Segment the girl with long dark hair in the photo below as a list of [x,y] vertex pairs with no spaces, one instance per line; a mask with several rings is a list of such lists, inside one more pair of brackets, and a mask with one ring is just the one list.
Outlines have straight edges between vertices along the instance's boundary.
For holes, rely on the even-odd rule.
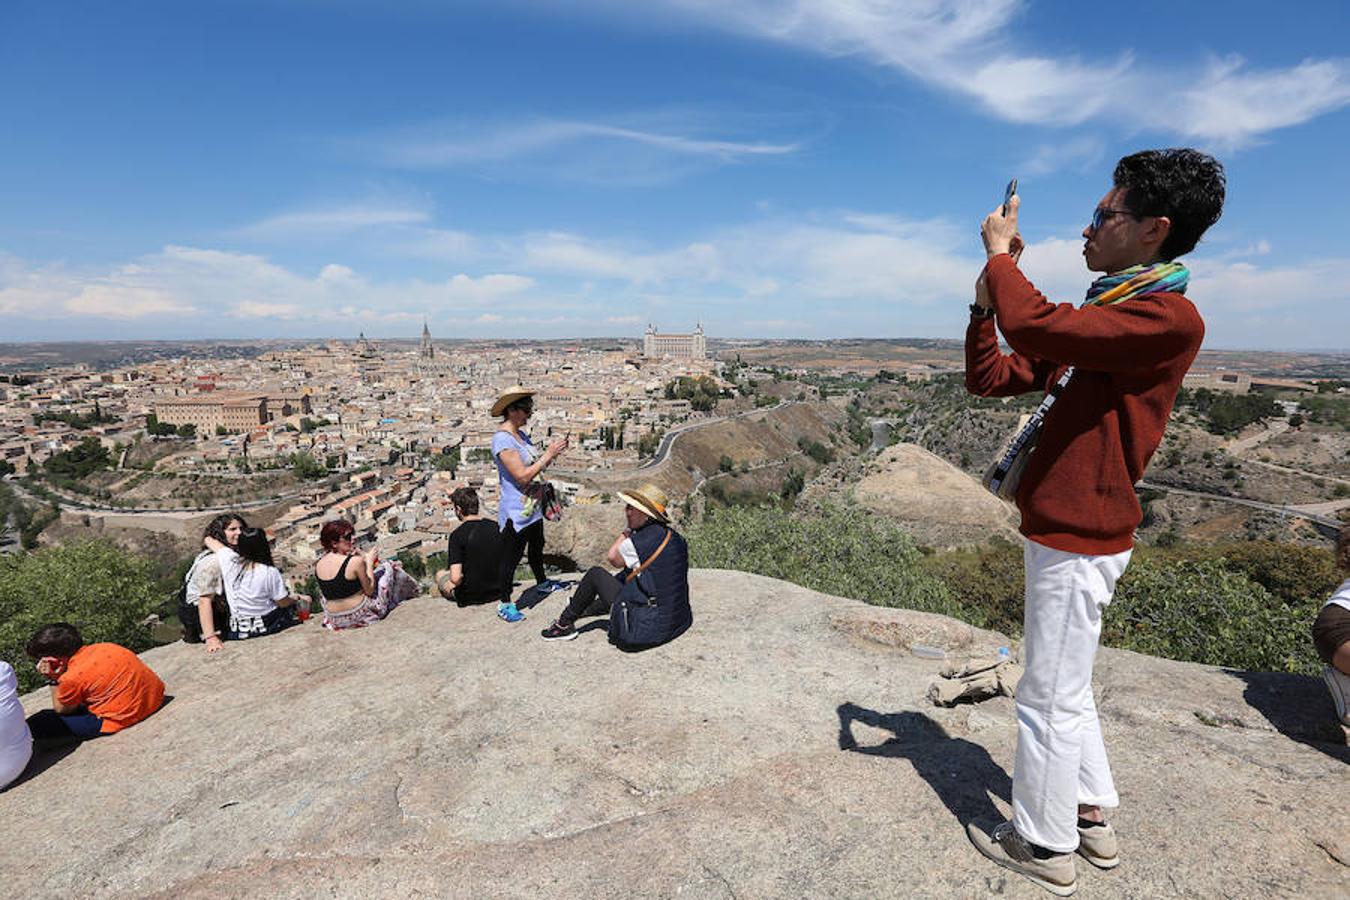
[[229,632],[231,638],[239,640],[274,633],[296,623],[293,607],[298,600],[310,600],[305,595],[293,595],[273,561],[270,542],[263,528],[246,528],[241,530],[236,547],[232,548],[208,535],[203,542],[215,553],[220,564],[226,598],[230,609]]
[[[222,649],[222,630],[228,623],[229,609],[225,596],[220,564],[214,552],[208,549],[198,555],[185,577],[185,585],[179,617],[184,627],[184,640],[190,643],[204,642],[207,653],[213,653]],[[207,525],[203,535],[231,547],[236,544],[242,531],[249,527],[241,516],[231,513],[215,516]]]

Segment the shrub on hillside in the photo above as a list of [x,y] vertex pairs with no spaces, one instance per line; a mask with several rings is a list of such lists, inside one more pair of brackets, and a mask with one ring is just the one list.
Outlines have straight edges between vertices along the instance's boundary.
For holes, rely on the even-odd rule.
[[147,628],[139,624],[162,604],[163,597],[153,575],[151,562],[106,541],[91,541],[0,558],[0,657],[15,667],[22,690],[32,690],[42,682],[22,648],[34,631],[43,624],[62,621],[75,625],[88,643],[111,641],[140,652],[154,644]]
[[1136,553],[1136,564],[1143,558],[1174,562],[1185,560],[1218,562],[1230,571],[1243,575],[1260,585],[1286,605],[1298,605],[1311,599],[1325,600],[1344,579],[1336,568],[1330,547],[1315,547],[1264,540],[1222,543],[1210,545],[1186,545],[1148,552],[1142,557]]
[[1224,565],[1221,560],[1166,562],[1142,559],[1126,571],[1103,618],[1103,642],[1109,645],[1170,658],[1245,669],[1315,673],[1319,668],[1307,633],[1321,601],[1311,599],[1295,605],[1283,604],[1261,585]]
[[959,607],[969,612],[965,620],[976,626],[990,628],[1011,635],[1020,634],[1022,629],[1024,582],[1022,545],[1005,541],[942,553],[925,558],[922,564],[926,572],[944,583]]
[[920,568],[920,554],[912,539],[895,525],[829,505],[810,518],[795,518],[776,508],[731,507],[711,510],[706,517],[688,530],[692,566],[735,569],[789,581],[817,591],[859,599],[877,605],[916,609],[967,618],[968,611],[956,604],[943,584]]

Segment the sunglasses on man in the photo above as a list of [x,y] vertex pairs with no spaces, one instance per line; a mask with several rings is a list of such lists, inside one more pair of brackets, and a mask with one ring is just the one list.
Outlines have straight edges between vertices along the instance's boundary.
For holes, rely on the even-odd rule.
[[1090,225],[1091,230],[1096,231],[1100,229],[1105,222],[1114,217],[1120,215],[1126,215],[1130,216],[1138,221],[1142,218],[1127,210],[1099,207],[1094,210]]

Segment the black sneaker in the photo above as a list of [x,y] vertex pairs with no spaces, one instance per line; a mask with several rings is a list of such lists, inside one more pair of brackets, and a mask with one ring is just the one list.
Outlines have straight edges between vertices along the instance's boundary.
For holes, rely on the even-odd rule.
[[577,632],[574,626],[564,626],[556,621],[541,632],[541,636],[544,640],[555,641],[571,640],[577,638]]

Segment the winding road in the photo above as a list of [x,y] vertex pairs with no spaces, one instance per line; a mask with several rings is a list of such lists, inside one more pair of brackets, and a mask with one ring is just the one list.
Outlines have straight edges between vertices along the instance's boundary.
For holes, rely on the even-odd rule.
[[[1219,501],[1269,512],[1287,517],[1304,519],[1317,527],[1319,531],[1332,537],[1338,536],[1342,524],[1338,519],[1319,514],[1308,507],[1324,508],[1329,504],[1323,503],[1295,506],[1272,504],[1245,498],[1203,492],[1169,486],[1147,481],[1139,481],[1138,487],[1150,489],[1208,500]],[[1331,501],[1338,504],[1342,501]],[[1346,505],[1350,505],[1350,501],[1346,501]]]

